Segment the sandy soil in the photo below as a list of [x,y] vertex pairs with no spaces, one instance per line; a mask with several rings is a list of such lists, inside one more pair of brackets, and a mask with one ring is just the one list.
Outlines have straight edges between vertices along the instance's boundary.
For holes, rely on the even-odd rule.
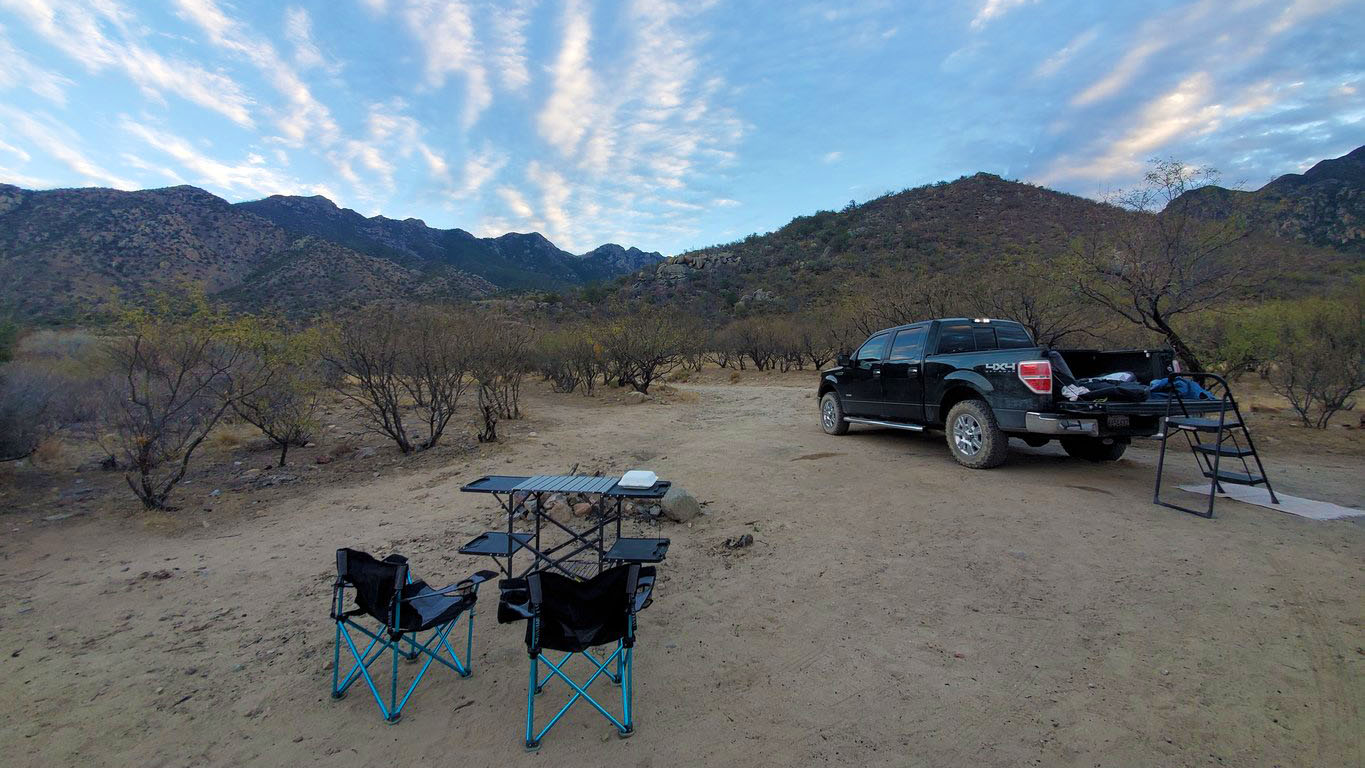
[[[1151,505],[1152,451],[1142,446],[1113,466],[1073,462],[1058,449],[1017,446],[1005,468],[977,473],[953,464],[939,436],[859,429],[844,437],[827,437],[817,427],[810,375],[744,376],[737,385],[712,374],[648,405],[532,392],[525,421],[504,424],[507,444],[482,451],[466,446],[397,466],[390,455],[339,461],[309,475],[326,479],[204,496],[166,520],[100,509],[51,522],[28,508],[1,516],[0,605],[0,762],[6,765],[248,765],[456,763],[466,765],[798,765],[1361,766],[1365,528],[1359,521],[1316,522],[1228,501],[1211,522]],[[462,483],[487,473],[564,472],[574,463],[606,470],[649,467],[711,503],[693,526],[661,525],[673,542],[654,605],[641,616],[637,662],[638,735],[620,742],[602,717],[580,704],[531,756],[520,749],[527,665],[520,630],[493,621],[494,589],[485,590],[475,632],[475,675],[466,680],[434,668],[395,726],[386,726],[363,688],[339,703],[328,699],[333,629],[326,615],[336,546],[409,553],[420,575],[444,584],[488,564],[454,550],[498,519],[488,497],[456,492]],[[1365,462],[1351,449],[1307,454],[1295,442],[1266,447],[1276,486],[1289,493],[1365,507]],[[720,542],[747,531],[757,543],[731,553]]]

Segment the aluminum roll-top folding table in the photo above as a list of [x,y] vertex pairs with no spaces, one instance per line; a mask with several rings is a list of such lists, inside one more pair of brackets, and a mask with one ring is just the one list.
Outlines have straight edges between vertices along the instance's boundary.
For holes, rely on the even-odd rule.
[[[658,481],[650,488],[621,487],[617,476],[551,475],[519,476],[491,475],[479,478],[461,487],[462,492],[493,494],[507,515],[506,531],[486,531],[459,549],[459,553],[490,556],[508,577],[519,577],[536,570],[551,568],[579,580],[601,573],[608,564],[662,562],[669,546],[668,538],[631,538],[622,536],[621,526],[625,500],[661,500],[671,485],[666,481]],[[587,524],[578,531],[554,518],[545,511],[545,496],[558,493],[588,495],[594,508],[582,518]],[[534,525],[531,531],[515,531],[518,496],[535,499],[536,503],[529,513]],[[530,556],[530,564],[519,572],[514,569],[514,557],[524,549]],[[554,532],[555,527],[569,538],[552,544],[543,541],[543,532]],[[590,560],[581,559],[584,554],[591,556]]]

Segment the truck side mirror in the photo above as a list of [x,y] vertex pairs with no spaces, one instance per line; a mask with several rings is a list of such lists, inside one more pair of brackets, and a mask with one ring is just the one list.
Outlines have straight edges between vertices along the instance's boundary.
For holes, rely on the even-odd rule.
[[841,367],[850,367],[852,363],[849,354],[839,353],[836,358],[836,364]]

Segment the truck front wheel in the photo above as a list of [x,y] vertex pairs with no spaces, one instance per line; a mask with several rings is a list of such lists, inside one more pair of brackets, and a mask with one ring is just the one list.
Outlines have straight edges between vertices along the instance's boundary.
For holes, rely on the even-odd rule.
[[835,435],[845,435],[850,427],[844,419],[844,414],[837,392],[829,391],[821,398],[820,405],[821,428],[828,434]]
[[1061,444],[1066,453],[1074,458],[1097,462],[1117,461],[1124,453],[1128,445],[1126,440],[1113,439],[1106,441],[1099,438],[1077,437],[1060,439]]
[[947,443],[956,461],[966,467],[977,469],[993,468],[1002,464],[1006,459],[1008,443],[1008,438],[1001,430],[991,409],[984,401],[973,399],[959,402],[950,409],[945,425],[945,431]]

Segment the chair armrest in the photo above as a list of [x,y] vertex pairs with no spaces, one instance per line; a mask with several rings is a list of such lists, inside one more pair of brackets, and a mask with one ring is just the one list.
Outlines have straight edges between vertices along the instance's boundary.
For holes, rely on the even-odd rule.
[[648,607],[652,601],[652,592],[657,578],[655,568],[642,568],[638,577],[635,590],[632,596],[631,613],[637,613]]
[[[472,591],[477,592],[478,585],[497,576],[495,572],[487,570],[481,570],[467,578],[435,590],[423,597],[429,597],[433,594],[446,595],[463,593],[466,588],[472,587]],[[417,597],[403,599],[403,602],[409,602]]]
[[535,614],[531,599],[529,587],[525,578],[502,579],[499,583],[500,595],[498,610],[498,623],[508,623],[533,618]]

